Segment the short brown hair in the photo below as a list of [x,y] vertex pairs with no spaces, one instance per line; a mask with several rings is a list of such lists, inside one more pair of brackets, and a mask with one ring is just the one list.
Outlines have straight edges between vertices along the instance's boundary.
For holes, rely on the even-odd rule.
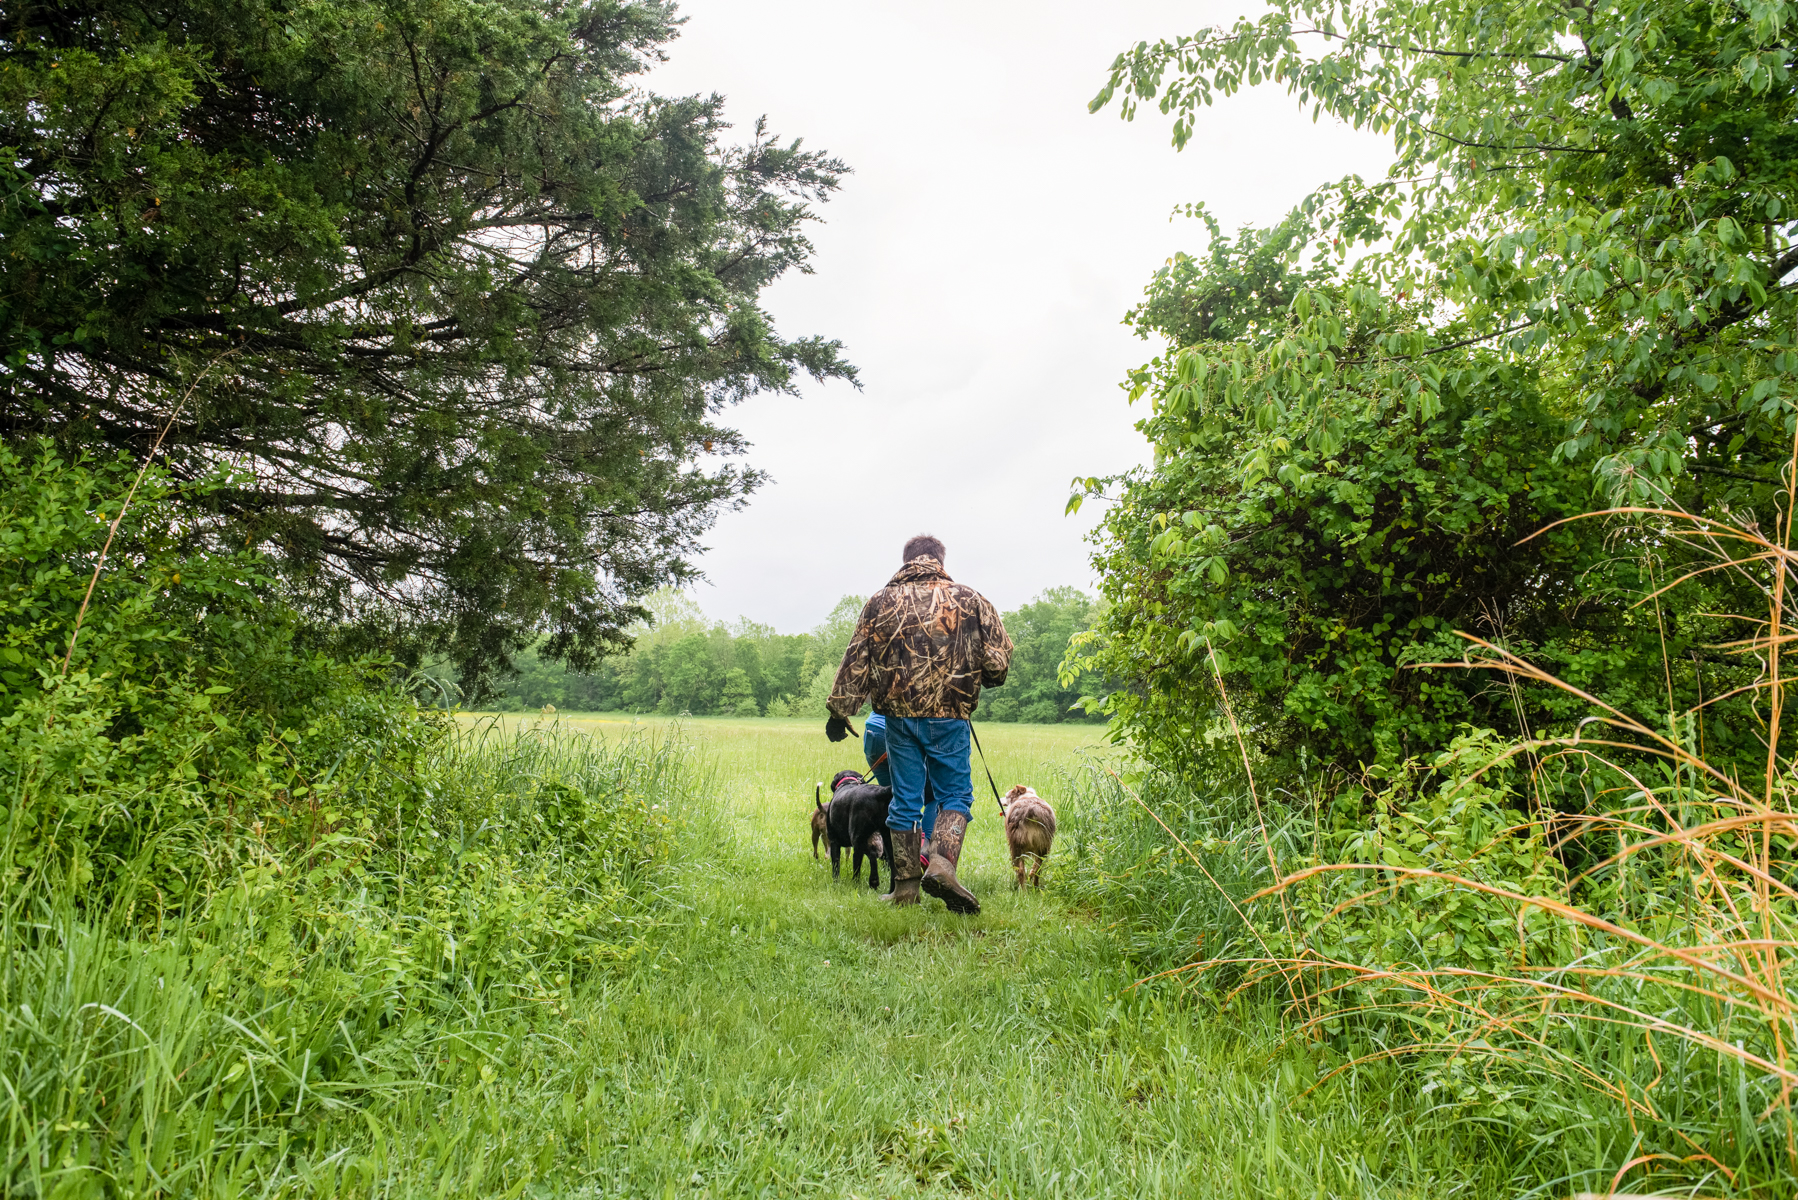
[[920,557],[932,557],[940,563],[945,561],[945,548],[940,540],[930,534],[920,534],[909,539],[905,544],[903,552],[903,562],[909,562]]

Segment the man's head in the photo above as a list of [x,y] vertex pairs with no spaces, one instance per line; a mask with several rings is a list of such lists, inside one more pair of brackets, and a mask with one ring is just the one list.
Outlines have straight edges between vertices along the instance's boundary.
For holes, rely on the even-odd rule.
[[940,540],[928,534],[920,534],[909,539],[905,544],[903,552],[903,561],[908,563],[913,560],[922,557],[932,557],[940,564],[945,562],[945,548]]

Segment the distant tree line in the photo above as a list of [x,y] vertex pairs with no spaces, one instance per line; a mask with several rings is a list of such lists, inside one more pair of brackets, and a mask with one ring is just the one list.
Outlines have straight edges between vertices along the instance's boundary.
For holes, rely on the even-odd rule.
[[[654,622],[640,630],[629,652],[605,660],[591,673],[574,672],[531,647],[517,656],[517,672],[495,705],[505,711],[529,711],[552,705],[559,710],[741,716],[825,716],[824,703],[866,597],[844,596],[823,623],[809,633],[780,635],[773,628],[743,618],[732,624],[710,621],[687,595],[667,589],[645,600]],[[1002,618],[1016,645],[1008,684],[984,694],[976,719],[1038,723],[1096,719],[1074,709],[1082,690],[1062,687],[1056,673],[1072,636],[1096,623],[1100,603],[1076,588],[1052,588]]]

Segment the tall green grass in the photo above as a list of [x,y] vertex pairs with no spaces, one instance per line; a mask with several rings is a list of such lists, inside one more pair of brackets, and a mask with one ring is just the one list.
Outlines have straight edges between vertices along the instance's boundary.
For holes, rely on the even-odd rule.
[[424,804],[383,812],[377,803],[307,848],[252,841],[230,883],[161,924],[88,903],[69,881],[45,878],[9,892],[0,920],[0,1096],[5,1192],[22,1196],[369,1194],[457,1182],[472,1188],[507,1155],[493,1134],[495,1079],[527,1073],[533,1046],[558,1037],[573,992],[596,972],[632,961],[668,910],[667,882],[688,841],[687,824],[714,816],[703,774],[678,740],[643,736],[611,745],[550,730],[504,734],[491,729],[444,741],[421,766]]
[[[1677,1141],[1676,1130],[1698,1140],[1652,1176],[1676,1194],[1782,1196],[1782,1175],[1767,1155],[1784,1133],[1765,1119],[1768,1080],[1671,1040],[1658,1060],[1626,1029],[1581,1021],[1571,1012],[1536,1009],[1538,1043],[1526,1046],[1527,1024],[1495,1028],[1503,998],[1468,987],[1456,999],[1453,982],[1491,982],[1451,948],[1429,945],[1429,925],[1456,910],[1440,895],[1420,905],[1393,887],[1349,887],[1320,903],[1297,887],[1277,888],[1312,865],[1329,840],[1318,806],[1300,794],[1258,806],[1244,788],[1203,791],[1156,771],[1121,775],[1100,765],[1070,772],[1061,809],[1065,860],[1055,886],[1109,932],[1133,970],[1168,1006],[1208,1015],[1216,1037],[1236,1030],[1238,1050],[1282,1070],[1288,1086],[1272,1089],[1265,1123],[1238,1136],[1317,1136],[1321,1126],[1335,1130],[1314,1143],[1310,1165],[1275,1153],[1262,1176],[1293,1181],[1288,1194],[1442,1194],[1559,1197],[1575,1191],[1608,1194],[1620,1169]],[[1567,1069],[1582,1063],[1623,1079],[1654,1107],[1626,1104]],[[1712,1164],[1692,1157],[1708,1148],[1737,1171],[1739,1187]],[[1370,1150],[1358,1123],[1377,1122],[1387,1141]],[[1256,1165],[1247,1146],[1219,1146],[1244,1165]],[[1345,1174],[1325,1167],[1346,1158],[1358,1166]],[[1462,1020],[1441,1023],[1442,1012],[1460,1005]],[[1383,941],[1367,936],[1378,921],[1390,926]],[[1357,922],[1352,914],[1368,906],[1379,915]],[[1425,954],[1437,977],[1414,966]],[[1738,1168],[1757,1163],[1759,1178]]]
[[[1248,917],[1248,897],[1274,880],[1267,857],[1243,852],[1260,842],[1260,823],[1248,793],[1226,787],[1205,791],[1186,785],[1173,775],[1137,764],[1119,772],[1119,764],[1091,758],[1072,765],[1063,777],[1057,889],[1077,903],[1102,913],[1119,944],[1142,970],[1151,973],[1182,968],[1198,956],[1217,961],[1253,957],[1262,946]],[[1272,833],[1283,844],[1292,816],[1280,809],[1283,820]]]
[[[271,852],[197,910],[163,924],[98,919],[69,892],[46,887],[10,912],[3,1040],[10,1195],[366,1196],[413,1195],[1234,1197],[1546,1195],[1630,1151],[1629,1129],[1600,1121],[1539,1146],[1525,1129],[1448,1104],[1404,1061],[1373,1061],[1331,1077],[1349,1056],[1295,1032],[1284,994],[1190,986],[1184,975],[1137,981],[1227,941],[1256,946],[1256,909],[1232,907],[1265,883],[1265,867],[1231,849],[1261,845],[1253,802],[1179,795],[1167,781],[1120,779],[1110,758],[999,732],[987,746],[1006,778],[1030,779],[1059,806],[1063,832],[1043,892],[1013,891],[996,818],[978,814],[963,864],[986,909],[970,921],[930,904],[897,913],[811,859],[809,777],[845,755],[809,727],[793,739],[723,728],[615,730],[603,740],[548,723],[519,729],[488,723],[431,750],[418,774],[420,805],[382,809],[377,787],[359,794],[371,820],[346,826],[295,869]],[[1132,792],[1140,790],[1212,876],[1186,859]]]

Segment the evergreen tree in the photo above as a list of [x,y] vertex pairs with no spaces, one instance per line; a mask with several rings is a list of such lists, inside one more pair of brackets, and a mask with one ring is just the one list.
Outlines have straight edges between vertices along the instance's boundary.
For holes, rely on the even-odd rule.
[[623,647],[645,591],[692,573],[688,561],[718,510],[740,503],[761,478],[745,466],[700,467],[700,456],[741,452],[741,437],[717,421],[722,408],[758,391],[790,389],[796,374],[853,378],[834,341],[782,339],[756,301],[764,285],[807,262],[809,205],[833,191],[844,167],[757,129],[747,145],[725,146],[719,98],[660,98],[632,89],[631,77],[659,57],[677,22],[666,0],[397,0],[347,5],[315,0],[68,0],[10,6],[0,33],[0,146],[0,430],[143,454],[165,424],[167,469],[191,481],[225,460],[240,470],[234,486],[211,494],[213,542],[268,551],[311,614],[372,641],[447,655],[475,694],[527,644],[583,670]]

